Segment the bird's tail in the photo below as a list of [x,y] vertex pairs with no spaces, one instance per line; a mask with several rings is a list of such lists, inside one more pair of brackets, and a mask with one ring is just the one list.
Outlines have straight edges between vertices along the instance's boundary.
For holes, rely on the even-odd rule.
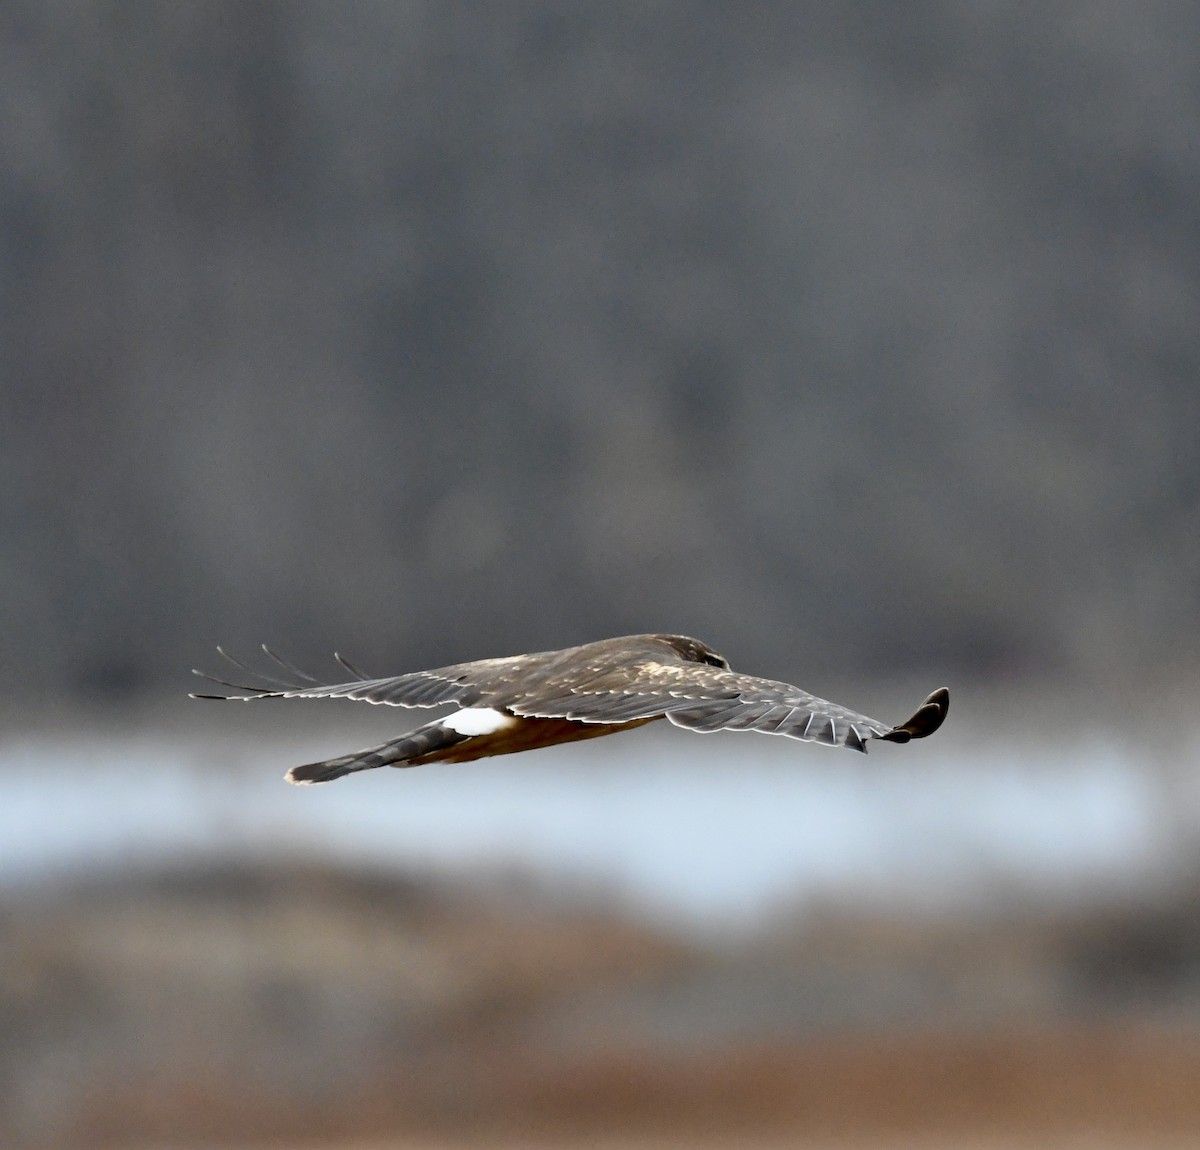
[[343,756],[292,768],[285,777],[288,782],[299,785],[310,785],[327,782],[355,772],[386,766],[401,767],[411,765],[428,754],[445,749],[470,737],[438,722],[433,722],[392,741]]

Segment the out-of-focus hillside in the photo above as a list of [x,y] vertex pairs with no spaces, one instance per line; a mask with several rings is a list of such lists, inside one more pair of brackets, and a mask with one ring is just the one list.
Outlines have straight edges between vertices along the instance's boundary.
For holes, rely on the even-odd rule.
[[221,0],[175,6],[12,1],[0,19],[0,435],[2,695],[27,699],[160,689],[214,642],[280,642],[301,661],[338,646],[373,666],[417,667],[646,629],[691,631],[779,676],[847,678],[925,667],[939,679],[1022,675],[1113,687],[1194,668],[1200,558],[1200,365],[1194,5],[1186,1],[811,6],[624,1],[573,10],[539,0],[488,7]]
[[512,880],[479,884],[292,865],[232,864],[119,874],[65,886],[47,883],[6,899],[0,919],[0,1138],[7,1147],[182,1145],[437,1135],[441,1137],[789,1136],[802,1138],[1023,1132],[1042,1137],[1106,1132],[1161,1137],[1200,1132],[1200,937],[1190,888],[1150,910],[1122,904],[1056,919],[1016,915],[971,921],[832,914],[719,951],[679,941],[603,906]]

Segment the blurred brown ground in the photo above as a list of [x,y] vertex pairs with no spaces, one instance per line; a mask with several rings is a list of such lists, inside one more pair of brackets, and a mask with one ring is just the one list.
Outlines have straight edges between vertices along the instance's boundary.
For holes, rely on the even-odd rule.
[[[895,1137],[814,1142],[806,1139],[801,1144],[808,1150],[1025,1150],[1046,1145],[1043,1138],[1018,1136],[958,1136],[949,1138]],[[781,1137],[748,1140],[739,1135],[722,1140],[665,1140],[646,1138],[588,1140],[578,1144],[596,1150],[734,1150],[747,1146],[751,1150],[793,1150],[798,1144],[795,1138]],[[1189,1136],[1180,1139],[1138,1138],[1128,1139],[1099,1134],[1057,1138],[1053,1144],[1060,1150],[1193,1150],[1195,1140]],[[459,1150],[468,1146],[482,1150],[515,1150],[520,1147],[542,1150],[537,1144],[528,1141],[479,1143],[414,1141],[356,1146],[339,1146],[339,1150]],[[571,1148],[572,1143],[554,1142],[547,1145]]]
[[975,922],[831,916],[716,950],[672,938],[595,901],[514,879],[484,883],[274,864],[236,864],[114,875],[83,884],[26,891],[0,917],[4,978],[0,995],[0,1142],[6,1146],[487,1145],[689,1146],[1177,1146],[1200,1144],[1200,1036],[1194,906],[1116,909],[1061,918],[1030,916]]

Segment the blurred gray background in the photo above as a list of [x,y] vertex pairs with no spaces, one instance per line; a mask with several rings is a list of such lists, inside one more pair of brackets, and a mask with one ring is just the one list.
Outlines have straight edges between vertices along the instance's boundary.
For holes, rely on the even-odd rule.
[[741,666],[835,683],[909,670],[960,683],[1018,679],[1119,688],[1195,670],[1195,623],[1200,612],[1200,293],[1195,6],[1188,3],[647,4],[15,3],[0,17],[0,281],[4,696],[32,699],[171,690],[213,643],[271,643],[306,661],[337,646],[382,672],[655,629],[698,633]]
[[[448,1145],[612,1135],[614,1146],[823,1145],[886,1147],[1045,1146],[1066,1131],[1106,1148],[1195,1146],[1200,1124],[1200,659],[1200,17],[1190,0],[913,3],[429,2],[9,0],[0,12],[0,626],[0,1143],[89,1148],[440,1138]],[[411,717],[339,704],[230,710],[186,701],[190,669],[266,641],[304,667],[330,675],[334,648],[378,675],[649,630],[697,634],[734,662],[893,720],[943,682],[955,703],[935,740],[860,757],[753,736],[656,731],[476,765],[371,774],[307,792],[282,786],[284,768],[394,736]]]

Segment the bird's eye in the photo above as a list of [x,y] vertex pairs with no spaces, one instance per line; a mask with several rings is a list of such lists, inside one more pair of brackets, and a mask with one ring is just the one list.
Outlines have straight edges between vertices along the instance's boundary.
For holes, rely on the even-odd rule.
[[704,662],[708,664],[724,670],[729,670],[729,665],[727,660],[720,656],[710,652],[705,654],[704,658]]

